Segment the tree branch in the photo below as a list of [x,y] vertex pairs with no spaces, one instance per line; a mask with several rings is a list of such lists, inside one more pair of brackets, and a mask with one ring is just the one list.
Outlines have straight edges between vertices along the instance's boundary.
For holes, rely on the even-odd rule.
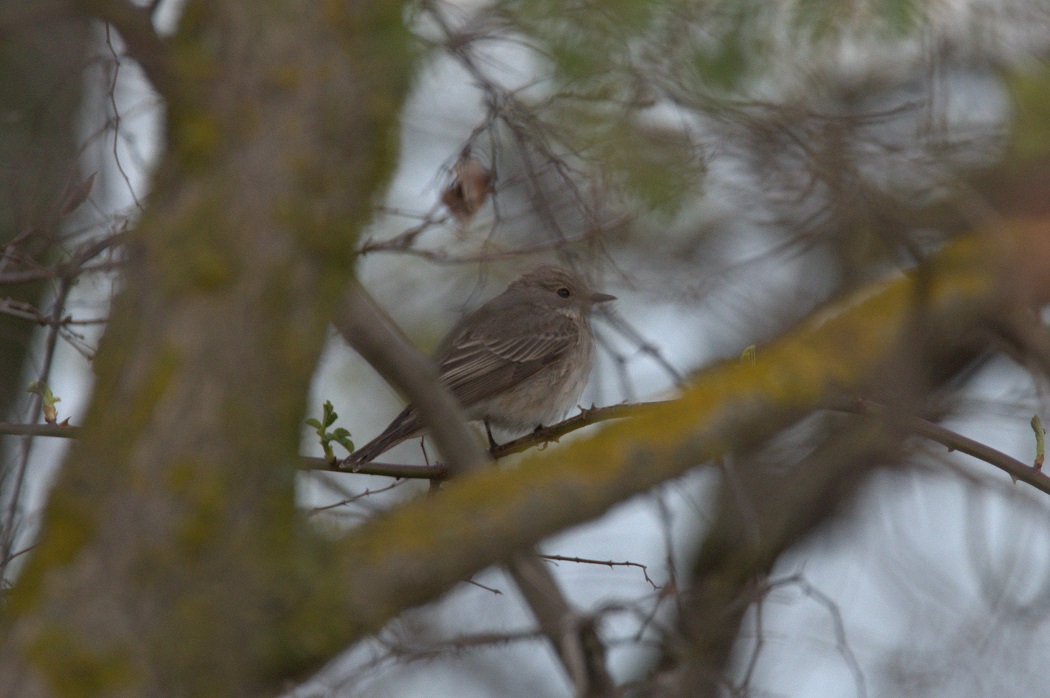
[[[1050,476],[1003,452],[932,422],[916,417],[904,417],[892,414],[885,406],[864,398],[857,398],[834,409],[840,411],[891,419],[911,432],[941,444],[953,451],[964,453],[996,467],[1018,480],[1034,487],[1045,494],[1050,494]],[[653,409],[674,404],[675,400],[668,400],[588,408],[567,419],[496,447],[491,453],[495,460],[552,442],[557,443],[561,437],[579,429],[606,421],[640,416]],[[358,467],[354,473],[400,478],[445,479],[449,476],[449,469],[445,464],[419,465],[372,462]],[[81,428],[71,425],[27,424],[0,423],[0,435],[26,435],[65,438],[79,438]],[[346,473],[347,469],[331,464],[321,457],[302,457],[299,469]]]
[[9,423],[0,423],[0,435],[53,437],[75,439],[80,437],[81,433],[80,427],[64,424],[31,424]]
[[602,407],[581,408],[581,412],[556,424],[545,427],[506,443],[498,445],[490,452],[493,458],[497,460],[539,446],[553,442],[557,443],[561,437],[588,426],[606,421],[640,416],[655,408],[674,404],[673,400],[625,404]]
[[[911,332],[939,330],[943,335],[946,358],[971,356],[989,334],[973,331],[1004,306],[1045,303],[1050,297],[1050,281],[1042,270],[1050,256],[1050,238],[1044,227],[1020,221],[1000,231],[998,236],[960,238],[932,257],[920,294],[915,279],[905,276],[864,289],[819,312],[782,337],[758,349],[756,366],[730,361],[695,374],[680,399],[653,407],[616,429],[602,428],[591,436],[543,453],[529,455],[515,469],[483,471],[451,482],[440,496],[413,501],[357,528],[344,540],[347,588],[369,587],[372,592],[350,602],[364,626],[375,627],[403,607],[431,599],[454,581],[464,578],[496,560],[506,560],[507,551],[530,545],[565,528],[597,517],[614,505],[684,473],[704,461],[763,441],[793,422],[845,394],[865,394],[871,381]],[[912,317],[920,307],[924,323],[917,326]]]
[[[448,461],[448,471],[459,476],[486,471],[490,461],[475,436],[468,428],[465,414],[451,393],[439,382],[436,367],[415,348],[355,279],[348,287],[334,319],[334,324],[347,341],[394,386],[403,391],[419,411],[440,451]],[[508,560],[508,571],[519,588],[573,683],[578,695],[604,696],[613,694],[614,685],[605,668],[604,650],[592,625],[581,621],[561,592],[552,574],[535,553],[516,553]]]
[[422,356],[357,281],[351,281],[333,319],[334,325],[348,343],[393,386],[402,391],[417,408],[441,454],[446,458],[453,473],[467,473],[484,467],[489,461],[474,435],[465,426],[467,420],[463,411],[449,391],[439,384],[437,371],[433,363]]
[[946,446],[949,450],[961,452],[983,461],[1000,469],[1016,480],[1024,482],[1044,493],[1050,494],[1050,476],[1039,470],[994,448],[924,419],[918,417],[896,414],[885,406],[871,400],[858,398],[839,408],[844,411],[862,415],[877,416],[902,427],[909,431]]
[[[449,477],[449,467],[441,463],[429,465],[420,465],[381,463],[375,461],[357,467],[353,472],[355,474],[372,475],[398,478],[417,479],[443,480]],[[301,457],[299,469],[347,474],[351,472],[338,465],[333,465],[323,458],[317,457]]]
[[[152,50],[160,46],[144,13],[116,0],[81,1],[79,7],[114,23],[165,97],[193,94],[195,103],[167,110],[165,152],[155,167],[158,175],[129,243],[128,263],[94,367],[97,376],[81,439],[68,453],[40,521],[40,539],[6,605],[0,654],[0,695],[42,695],[89,680],[98,692],[267,695],[286,690],[289,678],[316,668],[345,646],[354,620],[341,615],[344,590],[334,579],[330,544],[295,506],[295,462],[305,396],[338,298],[349,276],[357,233],[396,165],[398,116],[410,83],[411,41],[400,5],[376,0],[321,4],[219,0],[194,3],[177,35],[181,60],[170,63],[178,87],[165,87],[155,74]],[[303,633],[305,620],[326,630]]]
[[127,47],[129,54],[141,67],[155,89],[163,96],[170,99],[174,96],[175,82],[172,78],[170,70],[167,46],[156,32],[152,22],[151,7],[138,7],[121,0],[76,0],[79,7],[88,14],[113,26],[119,33]]

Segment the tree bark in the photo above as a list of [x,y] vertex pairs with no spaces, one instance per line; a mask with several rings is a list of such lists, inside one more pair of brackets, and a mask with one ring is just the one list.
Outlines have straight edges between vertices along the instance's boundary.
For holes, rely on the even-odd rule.
[[[128,242],[129,269],[97,357],[97,384],[80,441],[72,451],[50,498],[38,546],[11,600],[0,659],[0,693],[7,695],[252,695],[277,691],[287,678],[314,666],[339,648],[318,647],[307,623],[335,590],[318,588],[321,544],[296,517],[293,485],[304,400],[332,311],[350,274],[354,237],[395,165],[399,108],[408,84],[408,43],[399,5],[380,0],[315,3],[211,1],[187,4],[179,32],[168,41],[126,36],[128,47],[149,46],[151,73],[168,76],[159,87],[168,107],[168,149],[159,167],[147,210]],[[119,16],[126,4],[116,1],[83,3],[102,17]],[[152,31],[148,22],[116,25],[125,31]]]

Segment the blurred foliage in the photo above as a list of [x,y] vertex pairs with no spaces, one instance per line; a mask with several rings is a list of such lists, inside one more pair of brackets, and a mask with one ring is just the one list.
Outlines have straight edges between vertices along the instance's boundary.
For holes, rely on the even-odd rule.
[[852,27],[861,27],[864,31],[890,38],[913,32],[922,25],[923,11],[916,0],[861,0],[830,2],[823,0],[796,0],[792,9],[792,28],[798,36],[815,42],[841,39],[844,31]]
[[[851,0],[832,3],[804,0],[776,4],[754,0],[665,0],[619,0],[602,3],[563,3],[550,0],[503,0],[495,9],[509,25],[525,34],[554,70],[541,81],[551,98],[536,105],[572,143],[573,153],[596,161],[648,209],[669,213],[684,203],[707,171],[700,149],[683,139],[654,137],[648,111],[672,93],[686,98],[671,100],[677,108],[698,115],[720,115],[733,100],[767,97],[770,87],[781,88],[785,71],[805,85],[819,62],[832,62],[843,46],[892,46],[893,42],[914,36],[925,24],[924,6],[915,0]],[[823,96],[809,84],[812,100]]]
[[1050,150],[1050,66],[1040,64],[1028,70],[1017,71],[1009,75],[1007,81],[1016,111],[1013,144],[1013,155],[1021,159],[1043,156]]

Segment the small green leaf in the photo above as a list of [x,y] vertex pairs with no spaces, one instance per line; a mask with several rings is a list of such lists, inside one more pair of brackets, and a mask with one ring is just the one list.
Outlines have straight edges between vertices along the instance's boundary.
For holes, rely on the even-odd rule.
[[757,351],[755,345],[748,345],[742,353],[740,359],[741,363],[752,366],[756,364]]
[[57,409],[54,405],[62,399],[55,396],[50,388],[46,383],[33,381],[28,387],[27,392],[40,395],[42,400],[42,409],[45,421],[49,424],[57,424]]
[[351,434],[347,429],[340,427],[335,429],[331,432],[326,431],[326,428],[332,425],[338,417],[330,401],[326,401],[323,406],[323,416],[320,421],[314,418],[309,418],[303,421],[309,426],[314,428],[319,438],[319,441],[324,453],[324,458],[333,465],[337,460],[332,449],[331,442],[335,441],[352,453],[355,444],[349,439]]

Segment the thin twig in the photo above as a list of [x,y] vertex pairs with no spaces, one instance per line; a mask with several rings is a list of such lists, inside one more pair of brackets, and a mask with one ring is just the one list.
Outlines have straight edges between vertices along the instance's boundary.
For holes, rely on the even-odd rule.
[[[7,508],[0,546],[0,580],[4,580],[7,568],[12,559],[11,552],[17,537],[16,532],[16,521],[21,511],[21,500],[33,444],[33,436],[29,434],[23,437],[18,465],[16,470],[15,481],[8,497]],[[43,364],[37,374],[36,381],[42,385],[48,383],[60,327],[57,322],[64,312],[65,304],[73,282],[69,279],[63,279],[60,283],[53,303],[51,316],[56,321],[49,327],[45,341],[43,357]],[[36,420],[43,406],[41,393],[34,393],[30,402],[29,417],[32,421]]]
[[[108,92],[114,130],[112,152],[114,164],[124,181],[136,207],[142,212],[143,207],[132,185],[119,156],[119,148],[121,120],[121,113],[116,100],[116,91],[119,78],[120,69],[122,65],[118,54],[112,42],[110,28],[110,22],[105,23],[105,40],[111,54],[113,62],[113,71],[111,83]],[[129,42],[125,38],[125,43]]]
[[312,508],[306,515],[311,516],[333,509],[349,505],[363,498],[391,490],[405,484],[408,480],[400,480],[378,489],[373,490],[367,489],[360,493],[331,504]]
[[1050,494],[1050,476],[996,449],[921,418],[891,413],[885,406],[870,400],[858,398],[837,408],[841,411],[864,415],[880,417],[945,446],[953,451],[958,451],[979,459],[1004,471],[1014,478],[1030,485],[1044,493]]
[[539,556],[543,559],[556,562],[567,562],[605,566],[611,568],[618,566],[638,567],[643,573],[644,578],[654,590],[659,591],[660,587],[649,577],[647,570],[647,566],[641,563],[626,561],[601,560],[576,557],[571,557],[559,555],[542,554]]
[[658,407],[670,404],[674,401],[654,401],[642,403],[625,404],[602,407],[581,408],[581,412],[559,423],[538,430],[534,432],[496,447],[491,452],[493,458],[498,459],[524,451],[535,446],[558,441],[561,437],[579,429],[601,422],[638,416]]
[[38,436],[76,439],[81,435],[80,427],[64,424],[5,423],[0,423],[0,437],[5,435],[33,437]]

